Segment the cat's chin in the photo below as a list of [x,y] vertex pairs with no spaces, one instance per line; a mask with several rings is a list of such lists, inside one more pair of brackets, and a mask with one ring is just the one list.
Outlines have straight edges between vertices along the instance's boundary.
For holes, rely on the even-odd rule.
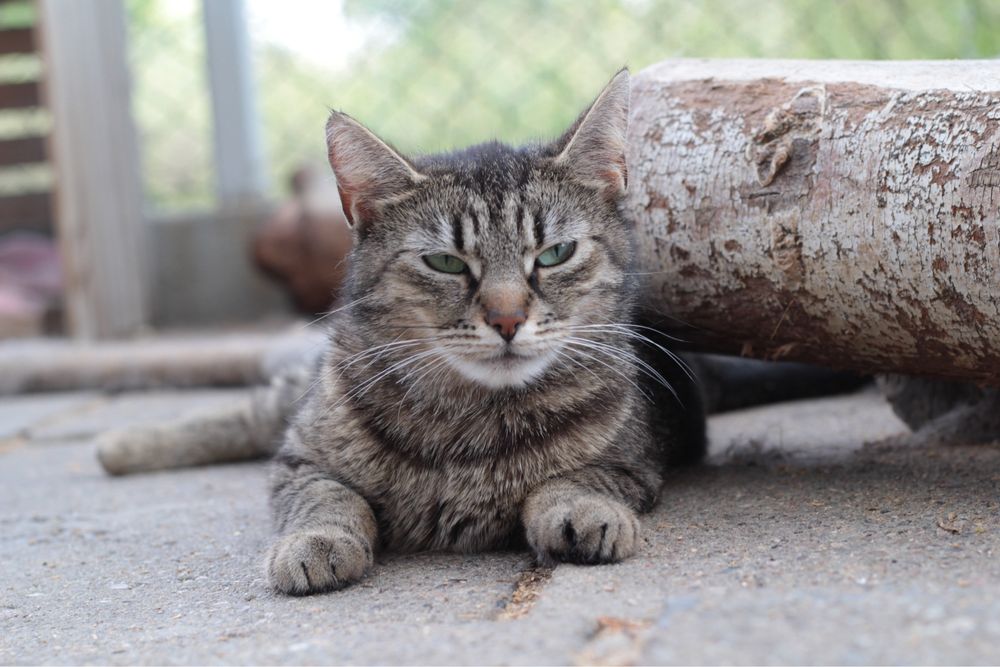
[[475,361],[456,357],[448,358],[452,365],[463,377],[470,381],[492,389],[516,388],[525,387],[542,375],[555,356],[551,351],[531,356],[515,355],[504,355],[489,359]]

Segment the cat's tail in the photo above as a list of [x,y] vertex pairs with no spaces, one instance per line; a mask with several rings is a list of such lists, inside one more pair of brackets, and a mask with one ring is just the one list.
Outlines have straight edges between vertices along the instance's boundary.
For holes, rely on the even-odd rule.
[[139,426],[106,433],[97,439],[98,461],[109,474],[116,475],[247,460],[269,456],[276,450],[288,419],[298,401],[308,390],[313,378],[312,365],[283,373],[272,380],[271,385],[253,389],[245,398],[225,407],[189,415],[169,423]]
[[743,409],[760,405],[849,393],[871,383],[870,377],[847,371],[839,371],[814,365],[793,362],[769,361],[711,354],[698,354],[687,357],[697,374],[706,410],[710,414]]

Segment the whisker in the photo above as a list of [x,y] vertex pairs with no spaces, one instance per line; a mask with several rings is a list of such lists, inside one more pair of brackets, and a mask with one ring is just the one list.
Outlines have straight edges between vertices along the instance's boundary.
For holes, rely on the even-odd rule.
[[[397,421],[400,419],[401,411],[411,391],[421,383],[429,374],[447,364],[447,358],[443,355],[439,355],[438,358],[434,359],[412,371],[407,372],[402,379],[403,382],[409,382],[410,385],[405,392],[399,402],[399,406],[397,410]],[[411,378],[413,373],[419,371],[419,376]]]
[[447,325],[398,325],[386,324],[382,327],[390,329],[426,329],[443,330],[449,328]]
[[[571,348],[574,353],[579,354],[592,361],[600,364],[615,373],[628,382],[648,400],[653,403],[652,397],[631,378],[629,377],[619,369],[614,367],[600,359],[581,350],[580,347],[587,348],[577,343],[567,342],[567,346]],[[598,352],[604,352],[601,350],[594,350]]]
[[346,399],[355,398],[359,398],[380,380],[389,375],[429,356],[438,354],[437,350],[432,349],[421,351],[406,357],[390,365],[370,378],[362,381],[358,386],[352,389],[345,396]]
[[635,329],[639,329],[654,332],[666,338],[675,342],[689,344],[691,341],[667,333],[655,328],[649,326],[632,323],[615,322],[610,320],[606,320],[605,323],[609,325],[626,328],[630,330]]
[[363,381],[344,394],[341,399],[331,405],[319,416],[313,420],[313,424],[324,418],[349,400],[357,399],[361,397],[381,380],[395,372],[416,363],[429,356],[439,354],[438,350],[432,349],[422,351],[398,361],[378,373],[374,376]]
[[602,378],[591,368],[561,350],[553,350],[557,357],[565,359],[593,375],[596,380],[601,384],[605,384]]
[[573,337],[567,337],[566,340],[599,352],[603,352],[609,356],[625,362],[635,367],[640,371],[667,389],[683,407],[683,403],[676,391],[669,382],[652,366],[637,356],[634,352],[601,342]]
[[[433,360],[435,356],[443,358],[445,353],[454,346],[440,346],[440,345],[433,348],[417,351],[410,354],[404,358],[391,364],[373,377],[369,379],[362,381],[366,387],[365,391],[376,382],[391,374],[409,367],[414,363],[429,358]],[[412,368],[406,371],[399,379],[400,383],[406,382],[411,375],[420,371],[422,365],[418,364],[416,368]]]
[[296,401],[300,400],[314,389],[316,385],[333,377],[333,373],[338,371],[336,379],[340,378],[353,365],[370,358],[369,362],[360,368],[360,372],[365,371],[380,359],[390,353],[402,351],[426,342],[437,341],[448,336],[432,336],[423,338],[398,340],[404,334],[400,333],[394,340],[387,343],[364,349],[358,352],[348,356],[331,366],[322,368],[316,378]]
[[[354,363],[363,359],[370,355],[376,355],[372,363],[381,356],[379,352],[398,343],[409,343],[412,341],[398,341],[398,336],[395,341],[372,348],[368,348],[358,353],[351,355],[330,367],[324,367],[317,373],[317,377],[295,401],[296,403],[307,395],[321,382],[330,379],[333,373],[339,369],[341,372],[337,375],[338,379],[348,367]],[[419,340],[412,343],[417,345]]]
[[315,319],[301,326],[301,330],[307,328],[346,309],[357,305],[375,297],[375,294],[368,294],[344,305],[338,307],[321,315]]
[[373,356],[379,358],[386,353],[420,345],[421,343],[433,341],[436,338],[411,339],[399,340],[398,337],[394,341],[373,347],[364,349],[346,357],[333,366],[332,369],[345,369],[366,358]]
[[[567,330],[588,332],[592,331],[601,332],[599,331],[618,333],[652,346],[658,349],[674,361],[692,382],[696,384],[700,384],[698,379],[693,372],[689,365],[677,354],[643,334],[627,329],[622,325],[612,324],[610,325],[591,325],[573,326],[567,327]],[[655,331],[657,330],[648,327],[643,327]]]

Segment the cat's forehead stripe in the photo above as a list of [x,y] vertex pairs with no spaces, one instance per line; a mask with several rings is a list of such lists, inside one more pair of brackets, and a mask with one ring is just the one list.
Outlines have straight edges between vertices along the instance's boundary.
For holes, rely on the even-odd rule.
[[566,236],[574,237],[586,232],[580,226],[580,221],[574,211],[566,208],[564,202],[556,201],[546,204],[523,189],[506,191],[494,201],[473,193],[465,192],[453,198],[457,205],[452,211],[445,207],[437,208],[436,214],[424,219],[434,224],[423,224],[420,236],[425,246],[448,246],[460,253],[487,254],[504,253],[504,247],[520,253],[534,248],[541,249],[545,244]]
[[463,225],[463,216],[459,213],[455,213],[452,217],[452,228],[453,242],[456,249],[460,251],[465,251],[465,245]]
[[536,209],[533,214],[533,228],[535,245],[540,246],[544,244],[545,237],[544,222],[543,218],[544,214],[540,209]]
[[474,207],[470,208],[469,214],[472,226],[473,234],[477,237],[480,235],[481,231],[480,223],[478,215]]

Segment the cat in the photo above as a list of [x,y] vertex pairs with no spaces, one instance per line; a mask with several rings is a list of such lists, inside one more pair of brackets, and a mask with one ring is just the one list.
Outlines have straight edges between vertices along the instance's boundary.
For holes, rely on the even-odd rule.
[[513,148],[495,141],[446,155],[406,158],[345,113],[333,112],[327,126],[329,157],[355,241],[346,289],[349,306],[335,315],[319,374],[272,462],[271,500],[277,533],[266,560],[267,580],[280,592],[299,596],[342,588],[364,577],[378,549],[474,551],[529,547],[539,562],[612,563],[631,556],[639,545],[639,514],[654,507],[668,465],[697,461],[705,451],[705,420],[696,389],[669,350],[657,343],[642,352],[636,342],[652,343],[636,320],[632,227],[618,209],[627,185],[625,147],[629,102],[629,74],[623,69],[561,137],[551,143]]
[[931,445],[950,443],[981,444],[1000,440],[1000,389],[980,386],[970,383],[894,374],[877,375],[878,386],[896,414],[914,433],[906,439],[913,445]]

